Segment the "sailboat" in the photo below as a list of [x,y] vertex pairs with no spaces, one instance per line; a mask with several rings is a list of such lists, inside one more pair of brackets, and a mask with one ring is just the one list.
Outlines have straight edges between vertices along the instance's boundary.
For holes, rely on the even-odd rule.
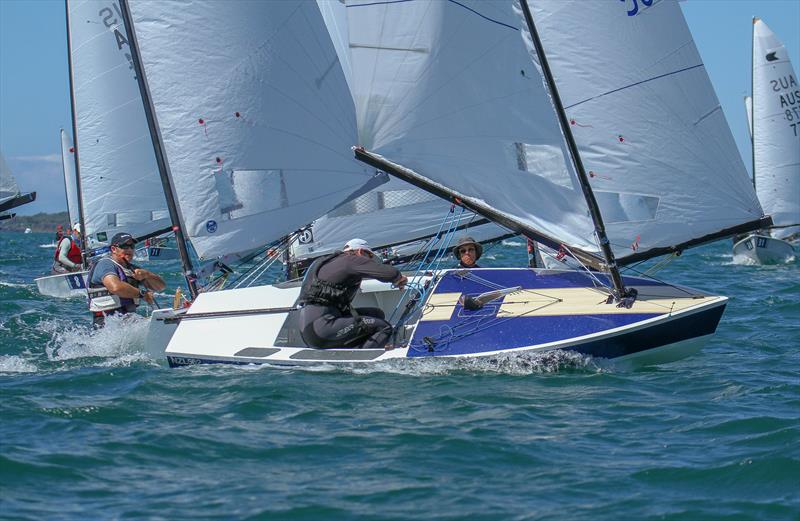
[[6,163],[1,153],[0,156],[0,221],[12,218],[15,215],[9,211],[20,206],[34,201],[36,197],[36,192],[21,193],[16,181]]
[[752,70],[752,97],[746,97],[745,102],[752,147],[753,183],[762,206],[773,218],[774,227],[755,232],[737,239],[733,248],[734,262],[741,264],[780,264],[794,262],[796,253],[790,241],[797,238],[800,233],[800,133],[800,86],[785,47],[761,19],[753,18]]
[[[70,223],[80,223],[78,180],[76,175],[74,154],[75,150],[71,138],[65,130],[61,128],[60,133],[62,166],[69,219]],[[60,298],[78,298],[86,296],[87,281],[85,281],[89,270],[83,269],[77,272],[40,277],[35,279],[40,294]]]
[[[369,103],[371,118],[359,121],[357,159],[552,248],[564,248],[594,272],[501,268],[466,270],[426,269],[414,276],[406,293],[374,281],[364,281],[354,304],[382,307],[396,326],[391,350],[313,349],[303,344],[293,318],[300,290],[297,282],[200,294],[178,324],[165,353],[172,366],[202,363],[265,363],[279,366],[326,363],[363,364],[395,359],[484,357],[565,349],[600,357],[668,361],[696,351],[715,330],[726,305],[727,298],[647,278],[622,276],[620,267],[768,225],[735,147],[730,131],[677,3],[659,1],[632,13],[623,3],[520,2],[435,2],[419,1],[384,3],[346,2],[349,31],[359,31],[358,45],[348,45],[348,54],[312,62],[321,74],[345,62],[374,78],[360,103]],[[223,87],[235,93],[243,79],[256,73],[253,58],[267,48],[276,79],[294,59],[298,44],[322,39],[298,31],[319,31],[320,15],[313,3],[287,2],[242,6],[234,10],[204,1],[178,20],[159,4],[130,0],[135,30],[178,196],[185,215],[190,199],[183,195],[178,177],[210,168],[196,158],[219,158],[201,131],[189,133],[185,107],[203,107],[198,97]],[[238,41],[269,42],[269,46],[243,49],[228,40],[217,45],[196,29],[212,19],[219,31]],[[186,71],[196,64],[191,82],[173,82],[176,71]],[[311,74],[298,89],[309,88],[325,76]],[[316,141],[299,132],[287,134],[303,143]],[[314,156],[297,153],[293,165]],[[222,106],[216,120],[229,125]],[[292,24],[302,11],[304,26]]]
[[67,146],[62,133],[62,149],[69,194],[74,185],[74,202],[81,227],[84,264],[83,276],[74,273],[53,275],[36,279],[41,294],[58,297],[85,296],[85,281],[86,263],[93,250],[103,250],[116,232],[125,231],[140,240],[170,232],[172,227],[135,74],[132,68],[118,3],[95,0],[73,2],[66,0],[68,52],[74,145]]

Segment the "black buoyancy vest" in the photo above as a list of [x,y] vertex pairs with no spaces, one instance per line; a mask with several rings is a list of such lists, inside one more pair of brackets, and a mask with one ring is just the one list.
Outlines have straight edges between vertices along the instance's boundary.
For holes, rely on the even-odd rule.
[[343,284],[337,284],[319,279],[319,271],[326,264],[341,255],[343,252],[335,252],[335,253],[323,256],[315,260],[307,271],[306,276],[303,282],[299,299],[299,303],[304,305],[308,304],[315,305],[336,307],[343,311],[349,308],[353,292],[350,286]]

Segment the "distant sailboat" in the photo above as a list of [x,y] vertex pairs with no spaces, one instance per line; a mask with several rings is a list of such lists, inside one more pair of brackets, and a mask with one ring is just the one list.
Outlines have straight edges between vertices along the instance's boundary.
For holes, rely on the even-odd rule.
[[753,182],[760,201],[766,213],[772,216],[774,226],[737,239],[733,247],[734,262],[744,264],[777,264],[794,262],[795,252],[789,241],[797,238],[800,231],[800,88],[786,48],[762,20],[753,18],[752,74],[752,97],[746,97],[745,102],[752,145],[753,163]]
[[21,193],[16,181],[6,163],[0,152],[0,221],[12,218],[15,215],[9,211],[13,209],[25,204],[32,202],[36,199],[36,192],[25,193]]
[[[544,1],[529,6],[524,0],[515,13],[510,2],[444,1],[373,2],[346,2],[348,25],[363,30],[362,39],[337,61],[371,75],[371,117],[360,119],[358,159],[551,247],[564,249],[600,273],[521,269],[434,270],[415,277],[406,294],[374,280],[363,283],[354,305],[380,306],[396,325],[393,350],[313,349],[304,345],[292,317],[301,288],[292,283],[200,294],[182,319],[166,350],[171,366],[211,362],[289,365],[328,363],[373,363],[391,359],[473,357],[565,349],[607,358],[623,357],[667,361],[695,351],[715,329],[728,299],[649,279],[621,276],[619,267],[769,224],[759,204],[677,2],[657,2],[632,14],[623,3]],[[185,91],[168,93],[169,87],[193,88],[169,78],[196,63],[201,86],[222,82],[235,90],[252,55],[225,41],[211,52],[208,39],[195,29],[213,19],[219,32],[237,39],[269,40],[275,66],[301,63],[314,65],[303,89],[312,85],[335,60],[293,60],[298,44],[321,40],[271,26],[251,35],[250,19],[286,24],[300,8],[316,30],[320,20],[309,2],[283,2],[243,5],[235,18],[221,3],[205,2],[179,20],[158,5],[131,0],[148,80],[160,73],[157,91],[168,123],[162,132],[180,165],[184,158],[201,157],[209,142],[184,130],[184,111],[173,104],[192,101]],[[203,164],[184,169],[196,176]],[[360,25],[361,15],[374,22]]]

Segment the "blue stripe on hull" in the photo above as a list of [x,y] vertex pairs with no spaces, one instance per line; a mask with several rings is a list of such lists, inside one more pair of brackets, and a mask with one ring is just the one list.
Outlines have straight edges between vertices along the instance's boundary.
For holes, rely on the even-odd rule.
[[615,358],[629,355],[714,333],[726,306],[724,304],[656,326],[652,326],[608,339],[604,339],[575,346],[568,349],[597,357]]
[[[414,357],[472,354],[502,349],[510,349],[561,341],[617,328],[659,316],[658,314],[630,314],[574,315],[498,318],[493,314],[483,317],[465,318],[470,314],[457,304],[454,314],[457,319],[446,321],[423,321],[418,325],[410,345],[409,356]],[[425,336],[434,341],[433,350],[429,350],[430,343],[425,341]]]

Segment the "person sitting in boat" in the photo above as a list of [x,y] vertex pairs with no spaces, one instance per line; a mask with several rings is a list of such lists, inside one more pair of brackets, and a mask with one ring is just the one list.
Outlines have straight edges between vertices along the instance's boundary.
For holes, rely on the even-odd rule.
[[345,244],[343,251],[318,258],[309,268],[302,286],[299,301],[303,306],[299,313],[299,327],[303,340],[310,346],[320,348],[354,348],[379,349],[384,347],[392,334],[392,326],[386,321],[383,311],[378,308],[353,308],[351,304],[364,278],[376,279],[383,282],[390,282],[402,290],[408,279],[395,267],[383,264],[375,259],[375,254],[364,239],[353,239]]
[[453,249],[453,254],[459,261],[459,267],[465,269],[480,268],[476,261],[482,256],[483,248],[481,244],[477,243],[472,237],[466,236],[459,239],[456,245]]
[[153,291],[162,291],[166,286],[164,280],[156,274],[132,264],[136,240],[129,234],[123,232],[113,235],[110,244],[110,255],[102,258],[93,265],[88,276],[89,286],[88,290],[90,310],[93,314],[93,322],[96,329],[105,325],[105,317],[114,314],[125,314],[135,312],[141,299],[153,305]]
[[52,270],[52,274],[60,274],[80,271],[82,266],[82,255],[80,246],[81,234],[81,229],[79,223],[74,223],[71,235],[63,235],[63,229],[61,238],[57,243]]

